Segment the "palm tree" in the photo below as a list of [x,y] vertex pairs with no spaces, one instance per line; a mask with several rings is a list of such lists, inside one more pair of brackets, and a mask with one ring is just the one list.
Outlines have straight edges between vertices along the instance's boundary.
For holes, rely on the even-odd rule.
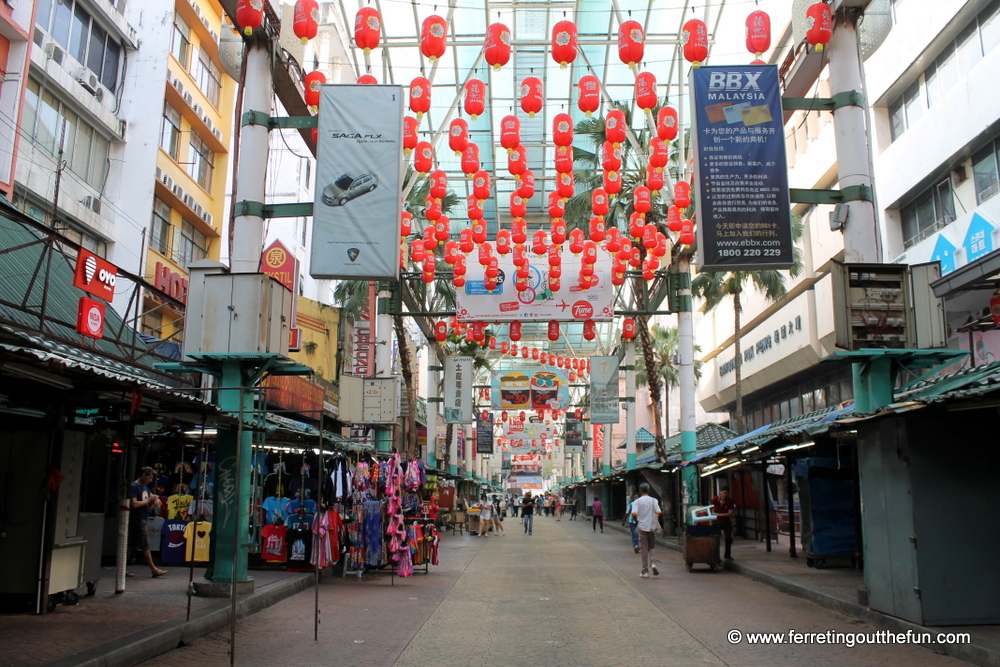
[[[653,371],[665,388],[664,394],[665,438],[670,436],[669,418],[670,402],[670,389],[679,386],[679,367],[674,363],[680,350],[679,345],[679,336],[677,327],[663,327],[655,324],[647,331],[650,339],[649,345],[653,353]],[[645,366],[636,369],[636,386],[648,386],[649,370]],[[696,360],[694,366],[696,380],[700,379],[702,362]],[[700,347],[696,345],[693,349],[696,353],[700,351]]]
[[[712,310],[728,297],[732,297],[734,312],[734,332],[735,412],[733,428],[739,434],[744,433],[744,422],[742,392],[742,355],[740,346],[741,336],[742,293],[750,288],[762,293],[765,299],[770,303],[780,300],[787,294],[786,281],[786,274],[794,278],[802,272],[803,262],[801,249],[795,246],[793,256],[794,264],[788,272],[775,270],[705,272],[696,277],[692,282],[691,290],[693,295],[705,299],[706,310]],[[794,243],[802,237],[803,225],[799,216],[792,216],[792,238]]]

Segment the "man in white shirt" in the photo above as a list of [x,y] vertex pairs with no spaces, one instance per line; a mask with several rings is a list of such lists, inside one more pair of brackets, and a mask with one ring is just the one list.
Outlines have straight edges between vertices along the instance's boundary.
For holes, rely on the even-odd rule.
[[650,487],[646,482],[639,485],[640,497],[632,502],[632,514],[637,524],[642,564],[641,577],[648,578],[650,568],[654,576],[659,574],[655,561],[655,530],[659,525],[659,519],[661,512],[658,501],[649,495]]

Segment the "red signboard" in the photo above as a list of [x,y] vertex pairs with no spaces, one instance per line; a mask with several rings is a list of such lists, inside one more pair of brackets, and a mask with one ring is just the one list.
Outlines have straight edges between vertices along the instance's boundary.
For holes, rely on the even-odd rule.
[[594,449],[594,458],[600,459],[603,458],[604,452],[604,432],[603,425],[593,425]]
[[186,304],[188,293],[189,281],[178,273],[170,269],[170,267],[160,262],[156,262],[154,273],[154,287],[183,303]]
[[88,297],[81,297],[78,306],[78,313],[76,327],[76,331],[83,335],[98,339],[103,338],[103,331],[105,319],[105,304]]
[[324,396],[324,389],[320,386],[301,377],[295,376],[272,376],[267,381],[267,385],[272,388],[267,390],[267,400],[269,404],[282,409],[297,411],[306,414],[317,416],[323,408]]
[[279,240],[276,240],[263,252],[259,267],[260,272],[270,276],[282,284],[294,294],[297,294],[296,286],[298,278],[297,260]]
[[74,275],[73,285],[93,295],[109,301],[114,299],[114,290],[117,274],[117,267],[94,254],[81,248],[79,252]]

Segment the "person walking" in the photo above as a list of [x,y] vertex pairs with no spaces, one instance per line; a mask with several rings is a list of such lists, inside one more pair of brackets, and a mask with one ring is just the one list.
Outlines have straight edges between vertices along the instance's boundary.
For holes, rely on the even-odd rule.
[[525,495],[521,505],[522,520],[524,527],[524,532],[527,534],[532,535],[533,531],[533,518],[536,505],[535,497],[534,499],[529,490]]
[[598,522],[600,523],[601,533],[603,533],[603,521],[604,515],[603,508],[603,504],[601,500],[595,497],[592,507],[592,521],[593,529],[596,533]]
[[550,512],[551,502],[550,497],[546,496],[543,500],[542,505],[544,516],[550,516]]
[[733,513],[736,508],[736,504],[729,496],[729,491],[728,487],[722,487],[718,495],[712,498],[710,502],[713,508],[713,513],[718,517],[717,522],[724,535],[725,547],[724,558],[728,560],[733,560],[731,553],[731,549],[733,541],[733,535],[731,519]]
[[492,505],[487,498],[486,494],[482,493],[478,505],[480,509],[479,525],[480,529],[477,537],[480,537],[484,535],[489,536],[489,528],[492,521]]
[[516,498],[512,495],[508,497],[508,506],[509,512],[511,517],[518,518],[518,506]]
[[639,485],[640,497],[632,502],[632,515],[636,520],[639,537],[642,570],[639,577],[648,578],[650,569],[655,577],[659,572],[655,562],[656,530],[659,526],[659,520],[661,513],[658,501],[649,495],[650,487],[646,482]]
[[[143,560],[150,570],[153,578],[165,575],[168,571],[157,568],[153,561],[147,531],[147,521],[149,514],[149,505],[160,507],[159,496],[150,494],[147,485],[153,481],[155,476],[154,470],[150,467],[143,467],[138,478],[130,484],[129,521],[129,543],[133,549],[142,553]],[[125,576],[133,576],[129,573]]]
[[495,534],[499,534],[501,536],[505,536],[505,532],[502,524],[503,518],[503,511],[501,506],[501,502],[498,496],[493,499],[493,529]]
[[633,514],[634,502],[637,498],[633,493],[630,497],[622,523],[623,526],[627,524],[630,530],[631,534],[634,552],[639,554],[640,550],[637,523]]
[[561,521],[561,517],[563,512],[563,504],[561,496],[557,496],[555,503],[555,509],[557,517],[557,521]]

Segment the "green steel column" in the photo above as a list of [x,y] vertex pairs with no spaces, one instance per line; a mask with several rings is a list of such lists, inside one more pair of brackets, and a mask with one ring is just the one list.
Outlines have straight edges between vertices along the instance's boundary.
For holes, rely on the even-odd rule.
[[[682,468],[683,483],[687,492],[687,505],[699,505],[698,480],[698,472],[696,466],[686,466]],[[696,453],[696,434],[692,431],[683,431],[681,434],[681,449],[683,461],[688,461],[695,457]]]
[[855,413],[868,413],[890,404],[894,401],[894,387],[896,376],[893,359],[887,357],[876,357],[861,363],[852,364],[853,385],[855,397]]
[[392,435],[392,431],[389,429],[377,429],[374,431],[375,439],[375,447],[377,452],[391,452],[393,446]]

